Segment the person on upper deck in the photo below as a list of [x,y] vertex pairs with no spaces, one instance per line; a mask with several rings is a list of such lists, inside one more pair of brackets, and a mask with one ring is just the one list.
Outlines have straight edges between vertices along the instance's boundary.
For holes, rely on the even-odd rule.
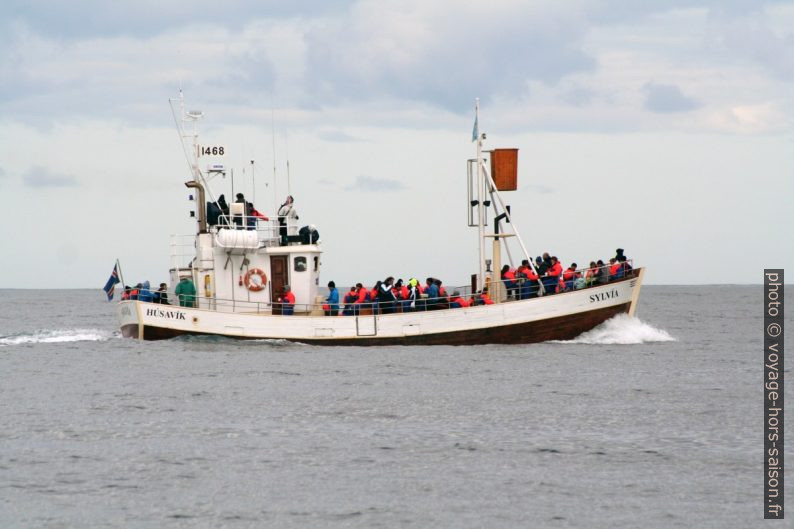
[[121,300],[130,300],[131,298],[131,287],[127,285],[125,285],[121,296]]
[[178,298],[180,307],[195,307],[196,289],[192,279],[186,276],[181,278],[180,282],[175,289],[175,294]]
[[[245,220],[244,225],[245,223],[247,229],[252,230],[256,228],[257,219],[268,221],[269,218],[257,211],[252,203],[246,201],[243,193],[237,193],[235,203],[240,203],[244,204]],[[234,219],[235,224],[239,226],[243,225],[243,221],[237,214]]]
[[299,218],[296,210],[294,206],[294,198],[290,195],[288,195],[284,203],[280,207],[278,211],[279,231],[282,246],[287,245],[288,228],[288,224],[294,224]]

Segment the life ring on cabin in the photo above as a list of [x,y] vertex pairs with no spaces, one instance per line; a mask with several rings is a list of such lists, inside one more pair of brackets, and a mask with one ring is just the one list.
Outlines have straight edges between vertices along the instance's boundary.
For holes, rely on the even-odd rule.
[[[248,290],[254,292],[258,292],[264,290],[266,286],[267,282],[267,276],[262,270],[257,268],[252,268],[254,269],[249,269],[247,273],[245,274],[244,283]],[[258,276],[260,280],[259,282],[251,281],[252,276]]]

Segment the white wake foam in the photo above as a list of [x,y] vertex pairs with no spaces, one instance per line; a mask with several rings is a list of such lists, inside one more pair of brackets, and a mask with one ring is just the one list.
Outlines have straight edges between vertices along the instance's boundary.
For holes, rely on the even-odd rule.
[[95,329],[61,329],[57,330],[43,330],[37,331],[31,334],[20,334],[5,336],[0,336],[0,346],[5,345],[13,345],[43,343],[77,342],[84,341],[105,341],[111,339],[114,335],[112,332]]
[[619,314],[601,324],[593,329],[582,334],[572,340],[557,342],[561,343],[590,344],[635,344],[676,341],[674,337],[664,330],[656,328],[634,317],[630,317],[626,314]]

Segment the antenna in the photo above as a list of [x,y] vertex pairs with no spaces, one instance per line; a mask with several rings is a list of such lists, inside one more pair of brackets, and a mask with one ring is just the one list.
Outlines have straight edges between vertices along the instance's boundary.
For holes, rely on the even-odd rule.
[[288,133],[285,127],[285,141],[286,163],[287,184],[288,190],[288,195],[291,195],[290,168],[289,160],[288,137]]
[[252,203],[256,204],[255,203],[255,191],[256,187],[255,186],[255,182],[254,165],[255,161],[253,159],[251,160],[250,161],[251,168],[252,184]]
[[274,202],[274,208],[277,212],[279,208],[278,202],[277,187],[277,168],[276,157],[275,134],[275,117],[274,110],[273,95],[271,91],[271,120],[272,142],[273,160]]

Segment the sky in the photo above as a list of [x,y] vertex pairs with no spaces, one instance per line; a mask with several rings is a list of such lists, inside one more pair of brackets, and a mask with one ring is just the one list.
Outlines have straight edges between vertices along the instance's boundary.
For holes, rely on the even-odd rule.
[[[519,148],[519,189],[504,194],[531,255],[549,251],[565,264],[610,258],[620,246],[637,266],[646,266],[648,284],[761,283],[763,268],[794,268],[794,212],[794,2],[574,0],[565,1],[352,1],[300,0],[289,2],[243,0],[174,2],[8,1],[0,4],[0,190],[5,206],[1,227],[0,288],[100,288],[118,257],[127,283],[167,280],[171,235],[195,231],[185,183],[190,177],[168,102],[182,88],[188,108],[202,110],[201,144],[226,146],[225,166],[235,170],[235,186],[268,215],[290,190],[302,221],[318,226],[324,248],[322,280],[344,285],[394,277],[441,277],[447,285],[465,284],[478,267],[476,230],[466,226],[466,161],[476,153],[471,138],[475,98],[481,99],[480,131],[487,134],[486,148]],[[231,178],[212,180],[215,193],[231,193]]]

